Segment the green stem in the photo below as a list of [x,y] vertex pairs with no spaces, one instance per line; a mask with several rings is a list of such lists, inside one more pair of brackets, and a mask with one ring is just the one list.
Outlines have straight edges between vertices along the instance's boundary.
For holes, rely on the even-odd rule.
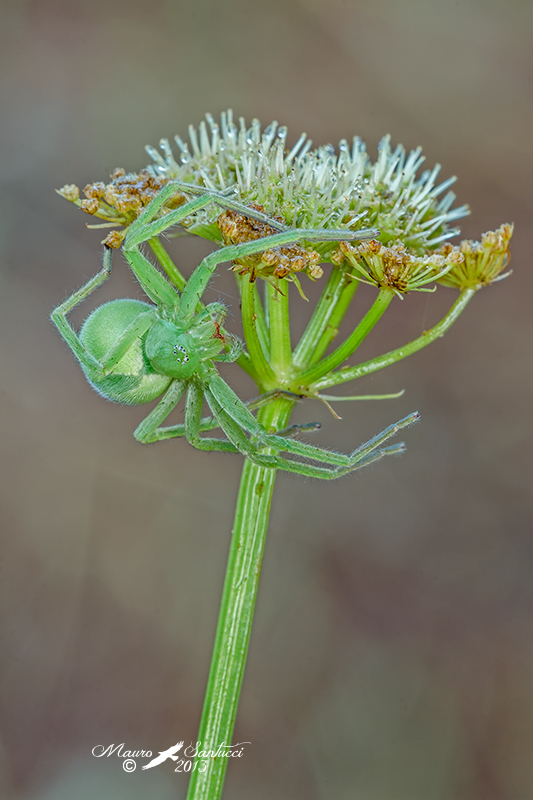
[[[208,683],[198,738],[201,743],[201,750],[216,750],[223,744],[231,744],[239,697],[246,661],[276,474],[276,470],[260,467],[246,459],[241,479],[227,569]],[[221,797],[228,758],[221,757],[196,760],[186,800],[217,800]],[[278,398],[261,409],[258,418],[267,429],[281,429],[288,423],[294,403],[285,398]],[[198,771],[207,765],[204,772]]]
[[272,385],[265,388],[276,388],[291,376],[292,366],[292,354],[290,333],[288,283],[279,279],[272,279],[268,284],[268,302],[270,331],[271,353],[270,363],[273,371],[278,378]]
[[432,328],[413,341],[401,347],[391,351],[379,357],[352,367],[348,367],[318,379],[313,383],[312,390],[314,392],[355,379],[374,372],[393,364],[414,353],[428,345],[438,338],[443,336],[459,316],[475,294],[476,289],[470,288],[462,291],[458,299],[443,319]]
[[256,325],[258,337],[265,356],[268,360],[270,353],[270,336],[263,306],[256,282],[254,292],[254,299],[256,318]]
[[258,317],[255,302],[257,298],[255,285],[246,276],[239,283],[241,294],[241,303],[243,330],[245,339],[252,363],[257,375],[257,381],[260,387],[272,388],[276,386],[276,376],[266,359],[265,354],[258,335],[257,326]]
[[[337,309],[339,302],[343,300],[340,320],[343,317],[358,285],[357,281],[348,279],[345,272],[333,266],[325,287],[303,335],[294,352],[293,359],[295,367],[302,369],[309,366],[321,357],[330,342],[338,332],[339,316]],[[344,297],[348,289],[349,299]],[[327,343],[321,347],[324,339]]]
[[345,279],[340,296],[333,309],[327,325],[325,329],[318,340],[309,360],[309,365],[317,363],[339,332],[339,327],[350,305],[359,284],[357,280],[347,278],[345,273]]
[[171,282],[180,292],[183,290],[186,284],[186,280],[177,268],[156,235],[148,240],[148,243]]
[[248,353],[242,352],[236,362],[255,382],[256,384],[260,385],[260,380],[256,370]]
[[349,358],[374,327],[385,311],[394,296],[393,291],[386,289],[381,289],[371,308],[363,318],[349,337],[335,350],[328,356],[313,366],[298,375],[293,386],[288,387],[297,393],[302,387],[307,387],[340,365],[344,361]]

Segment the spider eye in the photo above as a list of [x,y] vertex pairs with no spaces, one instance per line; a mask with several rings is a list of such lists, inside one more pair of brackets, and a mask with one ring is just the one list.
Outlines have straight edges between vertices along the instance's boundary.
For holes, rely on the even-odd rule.
[[187,363],[189,360],[189,356],[186,350],[183,346],[179,345],[175,345],[173,349],[174,355],[176,355],[178,363],[182,364],[183,363]]

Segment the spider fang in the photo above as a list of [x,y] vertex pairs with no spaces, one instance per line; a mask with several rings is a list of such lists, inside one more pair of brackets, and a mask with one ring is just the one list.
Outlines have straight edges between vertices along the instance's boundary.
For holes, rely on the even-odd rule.
[[225,337],[221,334],[220,329],[220,325],[217,321],[213,321],[213,323],[215,327],[215,332],[212,337],[212,338],[216,338],[220,339],[223,343],[225,346]]

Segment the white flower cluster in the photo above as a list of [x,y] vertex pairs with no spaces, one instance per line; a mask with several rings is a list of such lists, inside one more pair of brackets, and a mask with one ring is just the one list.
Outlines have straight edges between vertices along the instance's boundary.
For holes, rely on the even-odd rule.
[[[416,176],[424,160],[420,147],[409,153],[400,145],[392,149],[389,136],[385,136],[379,144],[377,161],[372,163],[360,138],[354,137],[351,147],[345,139],[339,143],[338,153],[331,144],[312,149],[312,142],[303,133],[291,150],[287,146],[287,128],[274,121],[262,131],[259,120],[253,120],[249,128],[242,117],[237,127],[230,112],[222,113],[220,126],[209,113],[197,129],[189,127],[190,144],[175,136],[180,157],[177,161],[167,138],[160,141],[161,153],[149,145],[146,149],[153,161],[148,170],[159,179],[176,179],[212,189],[226,190],[234,186],[236,198],[246,204],[259,204],[269,216],[280,216],[290,226],[333,228],[347,227],[353,230],[369,227],[380,228],[380,241],[385,245],[401,243],[416,255],[423,255],[460,232],[449,225],[469,213],[468,206],[452,208],[456,195],[448,189],[454,181],[454,176],[437,185],[440,164]],[[194,222],[203,228],[215,224],[216,210],[209,209],[199,213]]]

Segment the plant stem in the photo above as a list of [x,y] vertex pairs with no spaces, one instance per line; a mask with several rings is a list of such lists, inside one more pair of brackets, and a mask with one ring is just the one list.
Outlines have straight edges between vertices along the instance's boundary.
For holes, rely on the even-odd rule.
[[309,365],[316,363],[320,359],[339,332],[339,327],[346,313],[357,290],[359,283],[355,278],[348,279],[345,272],[343,286],[338,300],[333,309],[327,325],[324,330],[311,354]]
[[292,357],[289,314],[288,282],[273,278],[268,284],[268,296],[269,318],[271,341],[271,357],[270,362],[272,369],[277,377],[277,382],[265,388],[277,388],[281,385],[290,377],[292,368]]
[[254,283],[246,276],[238,282],[241,294],[241,305],[243,329],[245,339],[253,367],[257,375],[257,382],[260,388],[266,386],[270,388],[276,386],[276,376],[266,359],[264,350],[258,335],[258,316],[256,308],[256,301],[259,301]]
[[258,289],[257,282],[255,282],[254,297],[255,312],[257,319],[256,321],[257,333],[265,356],[268,360],[270,353],[270,335],[262,301]]
[[405,345],[376,358],[352,367],[348,367],[318,379],[314,382],[312,388],[314,392],[355,379],[374,372],[391,365],[416,352],[431,343],[436,339],[443,336],[459,316],[476,292],[476,288],[469,288],[462,291],[458,299],[446,315],[439,323],[416,339]]
[[379,320],[385,311],[394,296],[393,291],[382,288],[372,306],[352,333],[338,348],[325,358],[298,375],[295,381],[295,385],[288,387],[297,393],[302,387],[307,387],[334,369],[353,354],[353,353]]
[[[226,575],[210,671],[198,739],[201,743],[201,750],[216,750],[224,743],[230,746],[232,737],[250,637],[269,516],[276,475],[276,470],[257,466],[247,459],[244,465],[239,492]],[[187,800],[219,800],[223,787],[228,758],[197,759],[195,770],[191,776]],[[258,418],[267,429],[281,429],[288,423],[294,403],[281,396],[265,406],[259,412]],[[205,772],[198,771],[204,763],[208,763]]]
[[338,268],[333,267],[325,287],[304,333],[294,352],[293,360],[296,368],[305,368],[316,362],[323,354],[337,333],[340,324],[358,286],[358,280],[348,278],[346,273]]
[[181,292],[186,285],[186,281],[177,268],[156,235],[148,240],[148,243],[173,285]]

